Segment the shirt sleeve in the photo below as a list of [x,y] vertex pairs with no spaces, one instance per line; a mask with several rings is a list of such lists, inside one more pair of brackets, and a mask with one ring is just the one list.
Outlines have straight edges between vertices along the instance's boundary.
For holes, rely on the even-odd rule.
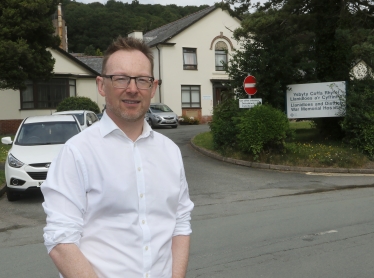
[[46,181],[42,184],[41,188],[44,198],[43,207],[47,216],[46,221],[46,225],[44,229],[44,243],[49,253],[58,243],[73,243],[79,246],[79,242],[81,237],[83,224],[83,216],[85,212],[86,196],[87,173],[85,165],[81,155],[73,146],[64,145],[63,149],[52,163],[47,175]]
[[172,236],[185,235],[190,235],[192,232],[190,221],[191,219],[191,211],[193,210],[194,206],[193,202],[190,199],[189,194],[188,185],[185,174],[182,158],[179,152],[179,157],[181,165],[180,181],[181,187],[179,198],[179,204],[178,202],[176,225]]

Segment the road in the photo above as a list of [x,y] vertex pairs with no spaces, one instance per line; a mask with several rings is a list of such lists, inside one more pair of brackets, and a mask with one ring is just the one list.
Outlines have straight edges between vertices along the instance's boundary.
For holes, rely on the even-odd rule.
[[[189,145],[190,138],[194,135],[209,129],[205,124],[197,126],[181,126],[176,129],[163,128],[155,130],[173,139],[181,149],[189,185],[191,198],[195,204],[192,219],[193,230],[190,260],[187,277],[362,277],[371,277],[374,270],[370,260],[374,254],[373,227],[374,219],[372,211],[374,177],[369,175],[336,175],[330,176],[326,174],[310,175],[303,173],[284,172],[249,168],[218,161],[200,154]],[[46,220],[41,205],[43,200],[41,195],[35,195],[10,204],[4,196],[0,199],[0,250],[1,266],[0,277],[56,277],[57,272],[47,255],[42,242],[42,229]]]

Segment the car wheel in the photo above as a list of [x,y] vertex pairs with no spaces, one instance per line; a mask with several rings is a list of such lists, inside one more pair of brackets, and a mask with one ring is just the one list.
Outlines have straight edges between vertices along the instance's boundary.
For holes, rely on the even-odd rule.
[[10,188],[6,186],[6,192],[8,201],[12,202],[15,201],[19,200],[20,196],[20,194],[18,193],[16,193],[10,189]]

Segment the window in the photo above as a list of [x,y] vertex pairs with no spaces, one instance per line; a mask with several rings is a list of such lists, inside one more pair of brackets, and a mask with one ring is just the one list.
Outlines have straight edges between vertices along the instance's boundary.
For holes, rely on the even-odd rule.
[[30,81],[26,83],[26,89],[21,91],[21,109],[52,109],[56,108],[59,103],[64,99],[68,97],[76,95],[76,81],[73,79],[61,79],[55,78],[47,81],[43,81],[35,82]]
[[183,86],[181,87],[182,95],[182,108],[191,107],[201,107],[200,98],[200,86]]
[[226,43],[222,41],[220,41],[216,43],[215,48],[215,67],[216,71],[223,71],[225,70],[224,65],[225,64],[227,63],[227,48],[228,50]]
[[197,61],[196,48],[183,48],[183,69],[186,70],[197,70]]

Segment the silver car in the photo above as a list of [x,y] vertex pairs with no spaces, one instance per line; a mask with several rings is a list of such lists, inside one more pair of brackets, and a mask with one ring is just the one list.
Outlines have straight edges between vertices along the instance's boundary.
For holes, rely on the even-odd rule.
[[168,106],[162,103],[151,103],[147,113],[146,115],[146,119],[152,128],[157,127],[166,126],[170,126],[173,128],[177,128],[178,126],[178,118],[177,114],[172,111]]

